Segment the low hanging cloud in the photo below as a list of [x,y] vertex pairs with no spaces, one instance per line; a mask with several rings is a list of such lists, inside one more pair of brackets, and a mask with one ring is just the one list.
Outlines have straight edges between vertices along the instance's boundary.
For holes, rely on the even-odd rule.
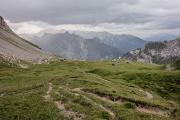
[[168,32],[173,31],[174,33],[178,33],[180,28],[180,0],[175,0],[171,1],[167,0],[149,0],[151,1],[143,0],[93,0],[89,1],[83,0],[37,0],[1,0],[0,5],[0,13],[5,19],[9,20],[10,25],[19,33],[36,33],[48,29],[54,30],[62,28],[67,30],[98,31],[106,31],[114,33],[123,33],[143,35],[152,34],[158,32]]

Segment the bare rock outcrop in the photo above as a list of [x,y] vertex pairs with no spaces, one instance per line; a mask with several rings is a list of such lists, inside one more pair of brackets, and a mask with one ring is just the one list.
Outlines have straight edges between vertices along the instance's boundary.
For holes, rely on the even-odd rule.
[[176,38],[178,39],[168,41],[160,42],[151,42],[146,44],[144,48],[140,49],[136,49],[129,52],[122,57],[123,58],[130,60],[142,62],[147,63],[159,63],[157,64],[166,63],[171,63],[176,60],[179,59],[180,59],[180,38]]

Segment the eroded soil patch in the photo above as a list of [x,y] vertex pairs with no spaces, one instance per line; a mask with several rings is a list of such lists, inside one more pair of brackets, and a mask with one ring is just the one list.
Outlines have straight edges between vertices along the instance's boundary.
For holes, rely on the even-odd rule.
[[165,109],[161,109],[158,105],[149,105],[149,104],[142,101],[136,101],[129,98],[127,98],[119,96],[114,96],[110,94],[101,93],[96,91],[97,92],[94,92],[90,90],[86,89],[81,89],[85,92],[89,93],[102,100],[110,102],[108,101],[110,101],[114,103],[117,103],[122,104],[124,102],[130,102],[135,103],[137,107],[136,108],[137,111],[144,113],[154,114],[155,115],[168,117],[169,116],[168,112],[169,111]]
[[63,113],[64,117],[75,120],[81,120],[86,117],[84,116],[86,115],[80,114],[71,110],[67,110],[64,105],[61,101],[56,101],[55,103],[59,110]]

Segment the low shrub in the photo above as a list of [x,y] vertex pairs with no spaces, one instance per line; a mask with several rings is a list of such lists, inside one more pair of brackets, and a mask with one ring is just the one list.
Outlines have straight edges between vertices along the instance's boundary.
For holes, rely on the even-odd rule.
[[125,105],[125,107],[131,109],[135,109],[136,108],[136,104],[131,102],[126,102]]

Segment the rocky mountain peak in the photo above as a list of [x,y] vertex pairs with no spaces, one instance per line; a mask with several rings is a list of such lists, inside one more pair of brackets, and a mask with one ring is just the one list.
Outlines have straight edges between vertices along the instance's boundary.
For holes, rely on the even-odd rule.
[[12,31],[5,21],[3,17],[1,15],[0,18],[0,28],[5,30],[9,32],[13,32]]
[[1,15],[0,18],[0,26],[3,26],[1,27],[5,26],[6,23],[5,22],[3,17]]
[[129,52],[123,56],[123,58],[131,60],[133,60],[148,63],[159,63],[157,64],[166,63],[170,63],[175,60],[180,59],[180,38],[176,38],[175,40],[166,41],[162,42],[153,42],[147,43],[143,49],[136,49]]

